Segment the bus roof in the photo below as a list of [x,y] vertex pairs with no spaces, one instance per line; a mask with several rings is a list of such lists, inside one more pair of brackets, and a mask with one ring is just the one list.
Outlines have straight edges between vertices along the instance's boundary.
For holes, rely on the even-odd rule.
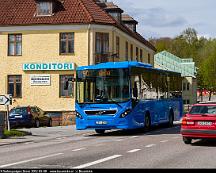
[[131,67],[138,68],[154,69],[158,71],[165,72],[170,72],[176,74],[181,74],[176,72],[165,70],[161,70],[163,69],[154,68],[151,64],[141,63],[143,62],[131,61],[124,61],[122,62],[109,62],[97,64],[96,65],[84,66],[77,67],[78,72],[79,71],[88,70],[93,70],[108,69],[131,68]]

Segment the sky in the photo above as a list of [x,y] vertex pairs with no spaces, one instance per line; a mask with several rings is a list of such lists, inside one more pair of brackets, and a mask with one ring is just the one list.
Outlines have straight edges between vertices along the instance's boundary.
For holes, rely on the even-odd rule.
[[108,2],[112,1],[121,8],[128,14],[138,21],[139,23],[137,27],[138,32],[146,38],[151,38],[170,37],[172,38],[178,35],[187,28],[191,27],[195,29],[198,33],[199,37],[203,36],[207,38],[216,38],[216,0],[108,0]]

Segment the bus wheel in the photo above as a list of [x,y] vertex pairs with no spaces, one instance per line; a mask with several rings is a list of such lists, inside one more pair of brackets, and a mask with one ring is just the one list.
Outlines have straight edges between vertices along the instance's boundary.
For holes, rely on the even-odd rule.
[[101,129],[95,129],[96,133],[100,134],[104,134],[105,132],[105,130]]
[[145,121],[144,125],[145,123],[144,129],[147,131],[149,131],[151,127],[151,122],[150,115],[148,114],[146,115],[145,116]]
[[171,127],[173,126],[174,118],[174,114],[172,110],[171,110],[169,114],[169,121],[168,126]]

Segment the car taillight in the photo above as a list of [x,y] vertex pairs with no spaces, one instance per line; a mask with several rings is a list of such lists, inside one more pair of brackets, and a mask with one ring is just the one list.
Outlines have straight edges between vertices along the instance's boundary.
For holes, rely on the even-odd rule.
[[186,118],[185,116],[182,120],[182,125],[195,125],[195,122]]
[[30,107],[27,107],[27,114],[30,115],[31,114],[31,110]]

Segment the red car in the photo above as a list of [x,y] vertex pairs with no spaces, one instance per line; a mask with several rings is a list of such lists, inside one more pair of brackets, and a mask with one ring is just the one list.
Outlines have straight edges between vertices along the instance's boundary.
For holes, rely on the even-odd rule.
[[188,113],[183,117],[182,122],[181,129],[181,133],[183,137],[183,140],[185,144],[191,144],[193,138],[194,139],[205,139],[216,138],[216,103],[203,103],[201,104],[197,104],[193,105]]

